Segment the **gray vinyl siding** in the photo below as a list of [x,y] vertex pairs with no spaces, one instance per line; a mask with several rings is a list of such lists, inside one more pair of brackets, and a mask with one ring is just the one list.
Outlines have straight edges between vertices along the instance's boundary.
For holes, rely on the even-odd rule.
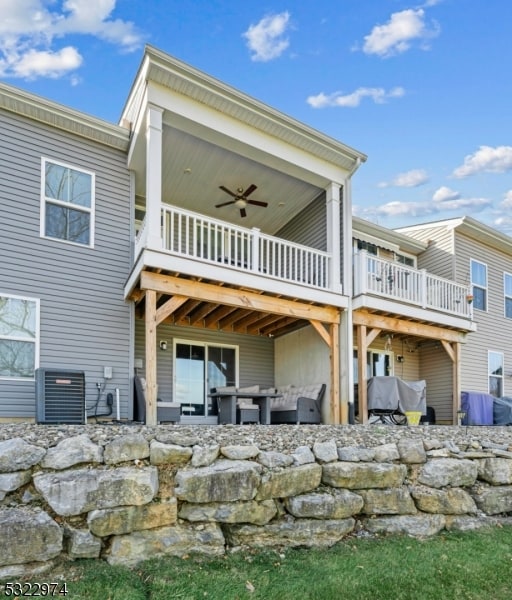
[[290,241],[323,251],[327,250],[326,230],[327,232],[325,193],[312,202],[306,208],[287,223],[281,230],[276,233],[276,236]]
[[421,229],[406,233],[419,240],[429,243],[429,247],[418,256],[418,268],[427,270],[430,273],[449,279],[453,279],[454,275],[454,236],[453,229],[449,228],[434,228],[430,229]]
[[467,336],[467,343],[462,346],[462,383],[464,391],[488,392],[488,351],[502,352],[504,356],[504,395],[512,395],[512,384],[508,374],[512,373],[512,320],[504,317],[504,297],[503,278],[504,272],[512,273],[512,257],[505,253],[485,245],[457,232],[456,241],[456,278],[458,282],[468,284],[470,280],[470,259],[476,260],[487,265],[488,286],[487,291],[487,311],[474,310],[474,319],[477,325],[477,331]]
[[418,355],[420,362],[420,379],[426,380],[427,406],[432,406],[436,412],[436,423],[452,423],[452,414],[453,364],[445,351],[438,342],[425,340],[419,350]]
[[[247,386],[257,384],[263,387],[274,387],[274,341],[270,338],[232,333],[227,333],[199,328],[160,324],[157,329],[157,373],[158,395],[163,401],[172,401],[173,393],[173,344],[174,340],[188,341],[201,343],[238,346],[239,370],[239,386]],[[135,325],[135,359],[142,359],[145,366],[145,321],[137,318]],[[159,349],[159,340],[166,340],[168,344],[166,352]],[[137,373],[144,375],[144,367]]]
[[[130,269],[130,180],[124,153],[0,110],[0,230],[0,294],[24,296],[40,299],[40,367],[84,370],[86,379],[86,404],[91,406],[97,399],[96,382],[103,383],[103,366],[113,367],[113,378],[107,384],[105,393],[119,391],[123,417],[127,414],[131,398],[129,359],[131,342],[130,325],[130,307],[123,299],[123,286]],[[95,173],[95,233],[94,248],[40,238],[40,211],[41,161],[43,157]],[[0,379],[0,418],[16,417],[33,418],[35,413],[34,382]],[[103,397],[99,409],[103,413],[106,405]]]

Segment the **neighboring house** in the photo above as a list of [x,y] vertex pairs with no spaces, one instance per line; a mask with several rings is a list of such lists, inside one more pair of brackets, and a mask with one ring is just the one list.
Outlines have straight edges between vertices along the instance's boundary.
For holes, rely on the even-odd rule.
[[[401,228],[400,232],[423,242],[427,247],[419,257],[419,266],[440,276],[450,278],[464,286],[471,286],[473,316],[477,331],[468,336],[461,349],[461,385],[463,391],[473,391],[489,393],[496,397],[512,395],[512,350],[510,342],[512,338],[512,238],[468,216],[459,218]],[[447,379],[449,374],[443,362],[430,361],[429,370]],[[442,402],[447,390],[431,389],[429,396],[436,402]]]
[[435,409],[437,422],[456,422],[462,382],[461,375],[464,349],[475,336],[475,326],[472,320],[473,305],[468,302],[469,284],[449,270],[436,269],[437,260],[432,263],[425,260],[430,248],[426,242],[354,217],[353,221],[354,283],[352,308],[354,329],[354,378],[359,407],[359,420],[364,422],[366,414],[366,383],[368,377],[394,375],[408,381],[425,380],[427,384],[427,403]]
[[[130,174],[125,166],[130,133],[126,130],[26,93],[5,84],[0,85],[0,419],[33,418],[35,413],[34,370],[39,366],[85,370],[87,404],[93,406],[98,396],[97,382],[102,390],[107,382],[112,394],[117,388],[123,414],[127,414],[130,397],[130,357],[133,353],[130,336],[130,307],[124,300],[122,291],[130,266],[131,231],[130,224]],[[112,368],[112,379],[104,380],[104,367]],[[99,411],[106,411],[104,401]]]
[[328,386],[323,420],[347,423],[351,393],[350,307],[352,232],[350,178],[365,156],[155,49],[148,46],[122,115],[120,128],[1,84],[0,88],[0,199],[2,204],[0,288],[0,418],[34,417],[34,371],[38,366],[85,370],[88,407],[100,397],[100,412],[106,411],[105,393],[119,390],[121,418],[133,418],[132,376],[135,371],[146,376],[147,423],[156,423],[156,397],[182,402],[184,422],[216,423],[208,392],[212,386],[257,384],[268,386],[325,382]]

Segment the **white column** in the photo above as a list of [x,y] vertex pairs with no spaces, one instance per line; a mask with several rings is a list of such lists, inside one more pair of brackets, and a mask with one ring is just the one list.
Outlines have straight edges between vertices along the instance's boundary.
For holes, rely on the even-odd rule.
[[162,248],[161,217],[162,182],[162,117],[163,109],[150,105],[147,110],[146,121],[146,227],[147,231],[146,236],[146,247],[157,250]]
[[351,181],[348,177],[343,184],[343,223],[341,224],[342,236],[342,250],[343,254],[342,263],[342,279],[343,293],[351,298],[353,294],[352,289],[352,258],[353,250],[352,217],[352,204]]
[[340,186],[333,182],[326,189],[326,211],[327,221],[326,225],[327,231],[327,251],[331,256],[329,264],[329,283],[330,289],[342,293],[340,263],[341,259],[340,220]]

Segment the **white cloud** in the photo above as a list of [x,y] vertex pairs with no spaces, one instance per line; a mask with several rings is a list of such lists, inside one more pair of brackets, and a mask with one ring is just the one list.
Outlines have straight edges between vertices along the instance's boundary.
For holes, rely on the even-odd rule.
[[419,40],[424,47],[427,40],[439,34],[439,27],[434,23],[430,29],[425,22],[425,11],[421,8],[417,9],[409,9],[398,12],[392,14],[389,21],[383,25],[376,25],[369,35],[365,36],[364,40],[363,51],[368,54],[375,54],[382,57],[387,57],[404,52],[410,48],[413,41]]
[[251,52],[251,60],[256,61],[267,62],[280,56],[289,47],[289,39],[284,37],[289,27],[290,14],[286,11],[278,14],[266,16],[255,25],[251,25],[243,35],[247,41],[247,45]]
[[508,209],[512,208],[512,190],[510,190],[504,194],[504,200],[500,203],[500,207],[503,208]]
[[82,58],[75,48],[71,47],[66,47],[57,52],[40,51],[30,50],[20,57],[20,59],[13,66],[13,72],[17,77],[29,79],[39,76],[40,77],[58,78],[62,73],[74,70],[82,64]]
[[460,193],[456,191],[452,190],[446,186],[442,186],[435,192],[432,198],[434,202],[444,202],[456,200],[460,198]]
[[428,176],[425,170],[419,169],[414,169],[397,175],[394,179],[389,182],[382,182],[377,185],[381,188],[394,187],[416,187],[428,182]]
[[0,27],[0,76],[25,78],[48,77],[60,77],[78,68],[83,62],[79,50],[75,47],[63,44],[59,45],[59,41],[67,35],[90,35],[119,46],[122,50],[129,51],[133,50],[141,44],[141,38],[133,23],[110,17],[116,6],[116,0],[64,0],[60,8],[54,0],[2,0]]
[[484,146],[480,146],[479,150],[472,154],[465,157],[463,165],[459,166],[454,170],[452,175],[457,178],[464,178],[476,174],[484,172],[503,173],[512,169],[512,146],[500,146],[496,147]]
[[470,209],[472,213],[478,212],[487,208],[492,204],[491,200],[483,198],[457,198],[459,199],[447,200],[440,202],[425,201],[409,202],[394,201],[378,206],[359,211],[362,216],[368,215],[378,217],[422,217],[437,214],[444,212],[466,212]]
[[396,87],[388,91],[382,88],[372,88],[362,87],[351,93],[343,95],[340,91],[327,95],[322,92],[315,96],[311,96],[307,98],[307,103],[314,108],[337,107],[355,107],[359,106],[364,97],[369,97],[377,104],[384,104],[388,99],[401,97],[405,94],[405,90],[400,87]]

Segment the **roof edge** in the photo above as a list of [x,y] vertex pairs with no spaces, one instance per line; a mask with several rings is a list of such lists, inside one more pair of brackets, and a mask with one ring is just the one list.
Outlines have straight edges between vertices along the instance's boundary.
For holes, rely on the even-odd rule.
[[40,122],[45,124],[98,142],[121,150],[126,151],[129,144],[129,131],[125,128],[84,113],[2,82],[0,82],[0,108],[5,110]]

